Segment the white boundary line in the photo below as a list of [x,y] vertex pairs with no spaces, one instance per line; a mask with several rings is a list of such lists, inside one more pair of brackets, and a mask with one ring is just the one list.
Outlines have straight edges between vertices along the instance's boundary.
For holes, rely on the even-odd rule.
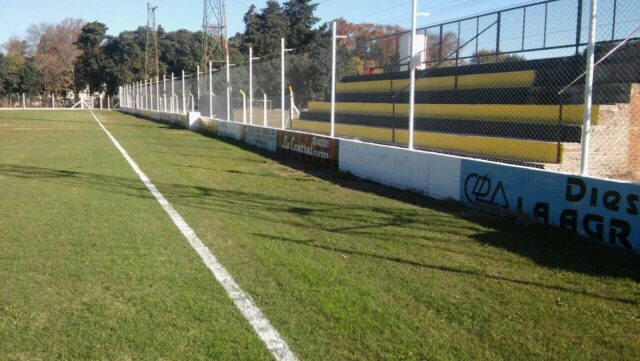
[[221,265],[213,254],[199,238],[193,230],[160,192],[115,138],[100,121],[91,110],[89,110],[92,116],[107,135],[148,189],[160,204],[187,240],[191,246],[195,250],[234,303],[248,321],[255,331],[265,344],[277,361],[297,361],[296,357],[290,349],[285,341],[247,294],[245,294],[226,269]]

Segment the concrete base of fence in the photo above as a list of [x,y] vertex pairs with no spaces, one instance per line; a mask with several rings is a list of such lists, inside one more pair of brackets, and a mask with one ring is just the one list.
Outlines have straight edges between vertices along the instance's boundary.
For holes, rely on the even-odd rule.
[[[197,128],[200,132],[241,141],[266,150],[335,167],[354,175],[400,189],[413,191],[438,199],[449,199],[462,202],[470,206],[501,214],[510,213],[573,232],[595,239],[608,245],[635,252],[640,251],[640,184],[594,178],[447,155],[336,138],[296,131],[282,130],[201,117],[197,121]],[[129,109],[124,108],[123,112],[158,121],[176,124],[181,121],[184,127],[190,126],[186,116]]]
[[188,122],[188,128],[191,130],[195,131],[199,130],[199,120],[201,116],[202,115],[198,112],[190,112],[187,114]]

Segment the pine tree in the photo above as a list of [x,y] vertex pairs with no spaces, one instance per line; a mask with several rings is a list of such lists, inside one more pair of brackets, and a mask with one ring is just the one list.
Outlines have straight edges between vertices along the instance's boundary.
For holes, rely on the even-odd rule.
[[312,28],[321,20],[313,15],[319,4],[312,3],[312,0],[290,0],[284,3],[284,11],[287,18],[288,25],[287,44],[289,48],[294,48],[299,52],[305,51],[310,45],[316,41],[319,35],[319,31]]

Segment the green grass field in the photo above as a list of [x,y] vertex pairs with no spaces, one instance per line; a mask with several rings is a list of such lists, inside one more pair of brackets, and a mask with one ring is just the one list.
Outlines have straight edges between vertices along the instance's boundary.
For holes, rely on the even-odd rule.
[[[95,113],[273,324],[300,360],[516,360],[524,359],[569,360],[637,359],[640,354],[640,258],[551,229],[515,225],[512,221],[492,218],[454,203],[436,201],[365,182],[337,172],[271,156],[230,141],[222,140],[107,111]],[[271,354],[174,224],[87,111],[0,111],[0,360],[270,360]]]

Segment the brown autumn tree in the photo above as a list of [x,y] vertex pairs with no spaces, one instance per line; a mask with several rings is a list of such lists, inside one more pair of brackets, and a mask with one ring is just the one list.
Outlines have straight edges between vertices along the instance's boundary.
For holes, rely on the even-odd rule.
[[3,46],[8,64],[8,72],[17,74],[20,68],[26,63],[27,51],[27,42],[16,37],[11,37]]
[[81,19],[67,18],[56,24],[43,23],[36,25],[32,25],[28,30],[28,39],[30,50],[34,53],[35,63],[42,75],[42,81],[46,93],[53,94],[58,94],[73,90],[74,82],[74,65],[76,60],[79,55],[79,51],[75,44],[84,23]]
[[427,33],[427,62],[434,66],[446,66],[450,64],[455,57],[455,52],[458,46],[458,36],[453,31],[448,31],[442,33],[442,42],[440,39],[440,33]]
[[340,41],[340,46],[346,48],[353,56],[358,58],[365,68],[380,68],[382,69],[392,67],[398,62],[397,54],[398,38],[390,35],[405,31],[402,27],[395,25],[389,25],[366,23],[351,23],[342,18],[336,19],[337,25],[337,32],[341,35],[345,35],[348,37]]

